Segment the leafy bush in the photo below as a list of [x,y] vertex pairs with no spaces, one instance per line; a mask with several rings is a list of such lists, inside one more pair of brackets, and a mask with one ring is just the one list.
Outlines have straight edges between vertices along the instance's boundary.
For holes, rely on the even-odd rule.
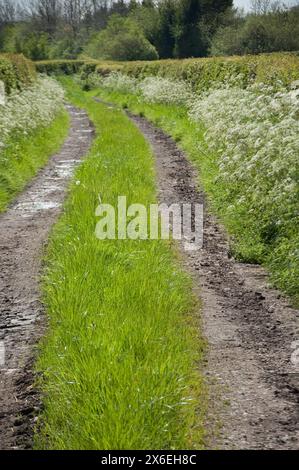
[[48,60],[46,61],[39,61],[35,63],[38,72],[43,73],[50,75],[57,75],[61,74],[68,75],[76,74],[80,71],[82,67],[88,67],[89,74],[90,73],[96,70],[97,62],[88,61],[82,60]]
[[159,57],[155,48],[146,38],[142,30],[137,24],[136,22],[129,18],[123,18],[119,15],[113,15],[110,19],[106,28],[94,37],[88,45],[85,50],[87,54],[96,59],[113,60],[154,60]]
[[6,93],[10,94],[13,89],[20,90],[25,87],[31,85],[35,81],[36,77],[36,72],[34,64],[23,56],[22,55],[2,54],[0,56],[0,80],[4,82],[5,88]]
[[232,20],[231,24],[225,25],[219,28],[212,40],[211,45],[211,55],[253,54],[266,52],[283,51],[299,51],[299,7],[289,8],[291,9],[281,8],[276,6],[276,9],[267,12],[263,14],[250,14],[238,21]]
[[272,85],[280,81],[283,85],[288,85],[299,78],[299,55],[295,53],[274,53],[270,54],[212,58],[178,60],[140,61],[118,63],[110,64],[98,64],[97,71],[101,74],[107,74],[108,70],[118,70],[128,75],[141,79],[150,76],[159,76],[175,80],[184,80],[192,87],[195,92],[200,92],[208,89],[212,86],[230,83],[245,88],[256,81]]

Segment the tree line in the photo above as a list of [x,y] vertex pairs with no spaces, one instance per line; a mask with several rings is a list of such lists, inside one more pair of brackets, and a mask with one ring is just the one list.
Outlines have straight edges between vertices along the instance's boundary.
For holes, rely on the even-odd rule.
[[288,8],[270,0],[252,0],[252,10],[247,14],[233,7],[233,0],[59,0],[0,0],[0,51],[22,53],[34,60],[61,58],[72,59],[82,55],[98,59],[125,60],[168,58],[203,57],[210,55],[223,55],[268,52],[280,50],[299,50],[299,6]]

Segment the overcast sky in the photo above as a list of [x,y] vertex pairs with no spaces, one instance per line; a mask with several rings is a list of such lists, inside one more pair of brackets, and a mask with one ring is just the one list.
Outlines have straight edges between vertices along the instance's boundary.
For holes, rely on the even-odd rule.
[[[250,10],[251,0],[234,0],[234,5],[238,7],[242,7],[246,10]],[[296,0],[283,0],[285,1],[281,2],[289,5],[293,5],[297,3]]]

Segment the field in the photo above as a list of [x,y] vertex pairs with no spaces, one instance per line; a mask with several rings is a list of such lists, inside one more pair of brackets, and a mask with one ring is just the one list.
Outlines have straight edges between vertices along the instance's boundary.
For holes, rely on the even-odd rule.
[[[0,345],[6,352],[0,389],[5,407],[0,419],[0,448],[56,450],[213,449],[296,449],[296,337],[299,299],[298,216],[299,55],[293,52],[240,57],[126,62],[83,60],[63,60],[32,62],[19,56],[0,55],[0,79],[6,92],[0,115],[0,257],[4,272],[0,279]],[[176,239],[174,213],[168,222],[172,228],[170,237],[150,236],[151,206],[155,204],[200,206],[203,211],[203,244],[187,249],[186,236]],[[119,196],[126,196],[128,227],[122,236]],[[112,230],[103,217],[111,207],[116,211]],[[106,228],[105,237],[99,238],[99,227]],[[197,225],[194,212],[190,224]]]

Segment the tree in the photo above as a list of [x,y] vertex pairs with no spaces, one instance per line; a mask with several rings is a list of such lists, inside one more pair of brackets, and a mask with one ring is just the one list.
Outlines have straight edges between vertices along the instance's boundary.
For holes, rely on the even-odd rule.
[[159,38],[158,40],[159,30],[159,11],[151,0],[145,0],[140,4],[135,3],[135,5],[130,3],[129,6],[130,7],[128,16],[136,23],[143,32],[145,36],[151,44],[158,48],[159,44]]
[[201,17],[201,5],[200,0],[181,0],[178,5],[176,15],[175,38],[175,42],[174,55],[179,58],[190,57],[194,56],[195,57],[202,55],[201,38],[199,24]]
[[97,59],[112,60],[150,60],[157,59],[158,55],[155,48],[146,38],[143,32],[136,23],[130,18],[124,18],[119,15],[113,15],[109,20],[106,28],[99,33],[95,35],[85,49],[85,52],[92,57]]

